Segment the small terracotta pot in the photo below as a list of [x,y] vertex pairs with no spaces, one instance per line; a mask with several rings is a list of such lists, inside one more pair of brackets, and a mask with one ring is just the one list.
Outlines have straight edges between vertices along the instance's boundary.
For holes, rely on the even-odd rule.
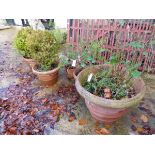
[[24,60],[28,63],[31,68],[33,68],[36,64],[35,60],[31,59],[28,59],[24,58]]
[[73,79],[74,78],[73,73],[75,72],[76,68],[67,68],[67,75],[69,79]]
[[58,80],[59,68],[59,67],[56,68],[52,70],[48,71],[41,72],[34,69],[36,67],[33,67],[32,70],[35,75],[37,75],[38,79],[40,80],[43,85],[48,86],[54,85]]
[[87,79],[89,74],[92,73],[94,74],[102,70],[107,69],[110,67],[107,65],[95,65],[97,66],[92,66],[88,67],[80,72],[77,77],[76,80],[75,85],[78,92],[85,100],[86,105],[88,108],[93,118],[100,122],[105,123],[111,123],[115,121],[125,114],[128,110],[131,107],[139,104],[145,94],[146,88],[144,81],[140,78],[136,78],[132,80],[133,84],[133,87],[136,93],[132,98],[127,98],[119,100],[106,99],[92,94],[85,89],[82,85]]

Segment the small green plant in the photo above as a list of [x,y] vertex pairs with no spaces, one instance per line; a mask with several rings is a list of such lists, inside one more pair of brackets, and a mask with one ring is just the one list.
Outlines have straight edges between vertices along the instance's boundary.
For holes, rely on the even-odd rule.
[[80,42],[81,56],[80,60],[79,64],[80,62],[80,67],[83,68],[87,66],[88,65],[99,64],[99,62],[103,62],[104,61],[104,57],[102,56],[102,52],[106,50],[106,49],[103,48],[104,43],[105,45],[105,40],[102,39],[99,41],[84,42],[82,41]]
[[36,61],[38,65],[38,69],[42,70],[43,71],[47,71],[52,69],[58,66],[59,60],[59,53],[61,46],[61,45],[56,39],[52,32],[45,30],[46,31],[39,30],[35,30],[37,31],[33,31],[33,33],[27,37],[27,47],[29,51],[32,51],[32,56],[35,61],[36,59]]
[[67,48],[67,51],[65,55],[63,54],[60,59],[61,61],[61,66],[67,66],[65,67],[71,66],[72,62],[72,60],[78,60],[78,53],[77,52],[73,50],[73,46],[71,45],[69,45],[65,48]]
[[23,29],[19,30],[15,38],[14,43],[15,48],[17,48],[19,52],[23,57],[27,58],[31,58],[32,56],[32,51],[30,51],[27,47],[27,37],[29,34],[30,36],[33,31],[33,29],[29,28],[21,28]]
[[137,41],[133,41],[132,43],[131,41],[128,45],[130,46],[138,49],[139,48],[144,48],[144,44],[141,43]]
[[74,51],[68,51],[67,54],[68,59],[71,60],[76,60],[78,56],[78,53]]

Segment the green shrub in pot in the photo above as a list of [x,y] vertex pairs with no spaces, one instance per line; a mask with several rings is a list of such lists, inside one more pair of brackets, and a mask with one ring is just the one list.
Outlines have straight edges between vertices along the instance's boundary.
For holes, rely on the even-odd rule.
[[58,67],[59,63],[59,53],[61,46],[61,45],[56,39],[54,35],[54,34],[49,31],[45,30],[46,31],[39,30],[35,30],[37,31],[33,31],[33,33],[27,37],[27,47],[30,52],[31,50],[33,54],[32,56],[35,61],[36,61],[37,65],[37,70],[44,71],[52,70],[53,69],[57,67]]
[[77,66],[78,54],[75,50],[74,52],[72,45],[69,45],[67,49],[67,53],[64,54],[66,55],[62,55],[60,60],[61,62],[61,66],[64,66],[66,70],[68,78],[71,79],[74,77],[73,75],[75,71]]
[[14,40],[14,45],[17,50],[18,48],[19,53],[25,58],[32,58],[32,51],[27,48],[27,36],[32,34],[33,31],[35,31],[31,28],[21,28],[23,29],[19,30]]
[[84,85],[85,88],[91,93],[101,97],[105,97],[107,93],[103,91],[106,91],[108,88],[109,90],[109,98],[119,100],[122,98],[130,98],[135,95],[132,86],[132,82],[134,78],[136,78],[140,77],[141,73],[137,69],[139,66],[138,62],[134,64],[134,63],[127,61],[123,60],[123,57],[121,52],[119,52],[115,55],[114,53],[110,58],[110,60],[105,63],[109,65],[109,68],[98,72],[93,76],[91,82],[86,81],[86,82]]

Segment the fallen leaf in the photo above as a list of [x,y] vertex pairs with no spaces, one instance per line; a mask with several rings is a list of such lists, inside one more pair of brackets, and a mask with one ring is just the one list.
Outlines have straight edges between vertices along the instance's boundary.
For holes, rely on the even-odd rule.
[[69,118],[69,122],[73,122],[75,119],[75,117],[74,116],[70,116]]
[[37,111],[33,110],[30,112],[30,115],[34,115],[36,112]]
[[75,114],[73,113],[71,113],[69,117],[69,122],[73,122],[76,118]]
[[48,101],[47,97],[46,99],[45,97],[42,101],[42,103],[47,103]]
[[79,121],[79,125],[86,125],[87,124],[87,120],[83,119],[80,119]]
[[59,104],[54,103],[50,105],[51,109],[53,110],[57,110],[59,106],[57,105]]
[[12,134],[16,134],[17,132],[17,127],[11,127],[9,130],[10,133]]
[[143,115],[141,115],[140,119],[145,123],[149,122],[148,121],[148,120],[147,116]]
[[143,132],[143,128],[141,127],[137,127],[137,132],[139,133]]
[[96,133],[102,135],[106,135],[111,133],[107,130],[108,129],[103,128],[99,128],[95,130]]
[[137,121],[137,117],[135,116],[131,116],[131,121],[134,123],[138,122]]
[[104,126],[106,129],[110,129],[111,127],[111,125],[109,124],[105,124]]

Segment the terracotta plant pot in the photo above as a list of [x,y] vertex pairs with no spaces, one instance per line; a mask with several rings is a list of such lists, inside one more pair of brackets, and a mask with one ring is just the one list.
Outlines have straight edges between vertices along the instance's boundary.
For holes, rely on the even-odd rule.
[[127,98],[119,100],[106,99],[95,95],[88,92],[83,86],[82,88],[83,83],[87,80],[88,76],[90,73],[94,73],[94,74],[99,71],[105,69],[109,67],[108,65],[97,65],[95,66],[91,66],[81,71],[78,75],[76,79],[75,85],[78,92],[85,100],[85,102],[93,118],[100,122],[105,123],[111,123],[115,121],[125,114],[128,110],[129,108],[138,104],[139,104],[143,97],[144,97],[146,89],[144,81],[140,78],[133,79],[133,87],[135,90],[136,94],[135,96],[131,98]]
[[59,67],[56,68],[52,70],[48,71],[41,72],[36,70],[34,66],[32,69],[32,70],[35,75],[37,75],[38,79],[40,80],[43,85],[48,86],[54,85],[58,80],[59,68]]
[[31,68],[33,68],[36,64],[35,60],[31,59],[24,58],[24,60],[28,63]]
[[67,68],[67,76],[69,79],[73,79],[74,78],[73,73],[74,73],[76,68]]
[[73,76],[76,81],[77,76],[80,72],[81,70],[82,72],[82,69],[76,68],[77,69],[73,72]]

